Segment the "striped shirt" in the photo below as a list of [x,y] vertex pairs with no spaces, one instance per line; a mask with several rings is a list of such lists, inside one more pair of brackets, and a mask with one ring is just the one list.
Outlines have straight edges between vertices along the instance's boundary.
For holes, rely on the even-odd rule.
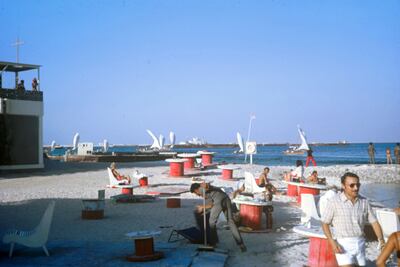
[[373,213],[370,205],[367,199],[360,196],[357,198],[354,204],[345,196],[344,192],[338,194],[334,197],[328,202],[324,211],[321,218],[321,221],[326,224],[332,224],[333,228],[333,232],[336,238],[357,237],[364,237],[364,227],[366,222],[373,223],[377,221]]

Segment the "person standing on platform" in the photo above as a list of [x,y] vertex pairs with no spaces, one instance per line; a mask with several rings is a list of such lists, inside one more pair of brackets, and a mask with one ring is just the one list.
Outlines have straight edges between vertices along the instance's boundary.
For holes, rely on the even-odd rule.
[[368,147],[369,161],[370,164],[375,164],[375,155],[376,149],[375,151],[374,144],[371,142],[370,142]]
[[313,149],[312,151],[311,146],[308,151],[307,149],[307,156],[306,163],[306,167],[308,167],[310,161],[312,161],[313,165],[313,166],[317,166],[316,163],[316,162],[312,154],[313,153]]
[[400,164],[400,143],[397,143],[394,149],[394,154],[396,162],[396,164]]
[[392,162],[391,151],[389,147],[387,147],[386,150],[386,154],[387,164],[392,164]]
[[32,83],[32,91],[38,91],[38,82],[36,78],[37,77],[33,78]]
[[225,217],[228,223],[233,236],[237,244],[240,248],[242,252],[245,252],[247,249],[243,242],[242,238],[233,219],[232,210],[232,206],[231,201],[228,195],[219,188],[209,185],[205,183],[200,184],[198,183],[193,183],[190,188],[190,192],[196,194],[197,196],[204,197],[209,202],[204,206],[199,204],[197,207],[198,214],[204,212],[208,209],[211,208],[209,220],[210,232],[210,237],[209,244],[214,245],[218,242],[218,238],[216,226],[218,218],[221,212],[224,212]]
[[[359,196],[360,185],[361,186],[359,177],[355,173],[347,172],[341,177],[341,181],[343,192],[336,195],[328,202],[321,216],[322,229],[335,254],[339,266],[365,266],[366,262],[365,255],[365,244],[364,227],[367,221],[371,224],[374,231],[378,239],[381,249],[385,243],[382,230],[377,220],[367,199]],[[335,230],[335,239],[333,238],[330,227],[332,225]]]

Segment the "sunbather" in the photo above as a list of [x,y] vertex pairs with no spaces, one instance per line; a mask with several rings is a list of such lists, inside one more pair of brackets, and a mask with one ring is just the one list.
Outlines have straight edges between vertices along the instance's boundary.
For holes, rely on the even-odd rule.
[[307,182],[312,183],[318,183],[318,175],[317,171],[314,170],[311,174],[307,179]]
[[268,178],[268,175],[270,171],[270,169],[269,167],[265,167],[259,177],[258,187],[265,187],[268,192],[270,193],[272,200],[272,194],[276,194],[278,195],[280,194],[277,190],[274,185],[271,184]]
[[111,170],[111,171],[113,175],[117,180],[125,183],[126,184],[130,184],[131,182],[131,178],[128,176],[120,174],[116,169],[116,165],[114,161],[110,166]]

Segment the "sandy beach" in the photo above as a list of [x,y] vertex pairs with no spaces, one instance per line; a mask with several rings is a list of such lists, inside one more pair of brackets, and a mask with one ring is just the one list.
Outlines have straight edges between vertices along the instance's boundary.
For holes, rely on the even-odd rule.
[[[172,229],[180,229],[195,226],[193,212],[195,204],[200,203],[201,199],[187,192],[181,194],[181,208],[167,209],[165,198],[157,198],[153,202],[122,204],[112,202],[109,197],[120,193],[118,189],[106,189],[106,199],[105,216],[103,220],[90,221],[81,219],[81,199],[97,198],[97,191],[106,188],[108,176],[105,163],[63,163],[49,160],[44,171],[27,174],[22,173],[2,175],[0,179],[0,236],[9,228],[24,229],[32,229],[37,223],[51,198],[57,201],[49,242],[83,241],[94,242],[131,242],[123,236],[128,232],[142,230],[161,230],[161,235],[156,238],[156,242],[166,243]],[[293,232],[292,228],[300,222],[300,209],[293,198],[285,196],[276,196],[273,200],[273,232],[258,234],[241,234],[248,249],[245,253],[240,252],[233,239],[229,230],[224,229],[221,221],[219,231],[220,241],[218,248],[229,250],[226,266],[303,266],[307,263],[309,240]],[[188,190],[191,183],[190,175],[203,177],[217,186],[235,188],[237,181],[228,181],[220,179],[221,169],[210,169],[188,173],[187,178],[172,178],[168,176],[169,166],[165,162],[118,163],[118,170],[122,173],[131,175],[135,169],[149,176],[149,187],[139,187],[137,181],[134,181],[134,194],[143,194],[149,191],[156,191],[166,186],[171,186]],[[316,168],[320,177],[326,177],[328,185],[340,185],[339,177],[346,171],[356,172],[361,178],[361,184],[385,183],[394,184],[400,183],[399,167],[384,165],[336,165],[324,167],[310,167],[306,169],[306,175]],[[283,171],[289,171],[293,166],[272,166],[270,175],[272,183],[280,190],[284,191],[286,187],[281,179]],[[245,170],[258,175],[265,166],[238,164],[239,169],[234,172],[234,178],[243,179]],[[372,266],[378,254],[376,241],[367,242],[367,263]],[[6,255],[9,246],[1,244],[2,258]],[[37,256],[43,256],[42,251],[37,250]],[[16,257],[23,256],[16,249]]]

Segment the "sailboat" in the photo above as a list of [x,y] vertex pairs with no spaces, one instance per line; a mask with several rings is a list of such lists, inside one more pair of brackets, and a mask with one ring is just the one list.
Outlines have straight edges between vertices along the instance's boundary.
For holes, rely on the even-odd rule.
[[237,133],[237,141],[239,146],[239,150],[234,151],[235,154],[240,153],[245,153],[245,149],[243,139],[240,133],[238,131]]
[[309,147],[306,140],[306,135],[304,131],[298,126],[298,130],[300,137],[301,141],[301,145],[297,147],[298,146],[289,146],[289,148],[283,152],[286,155],[303,155],[305,151],[309,150]]

